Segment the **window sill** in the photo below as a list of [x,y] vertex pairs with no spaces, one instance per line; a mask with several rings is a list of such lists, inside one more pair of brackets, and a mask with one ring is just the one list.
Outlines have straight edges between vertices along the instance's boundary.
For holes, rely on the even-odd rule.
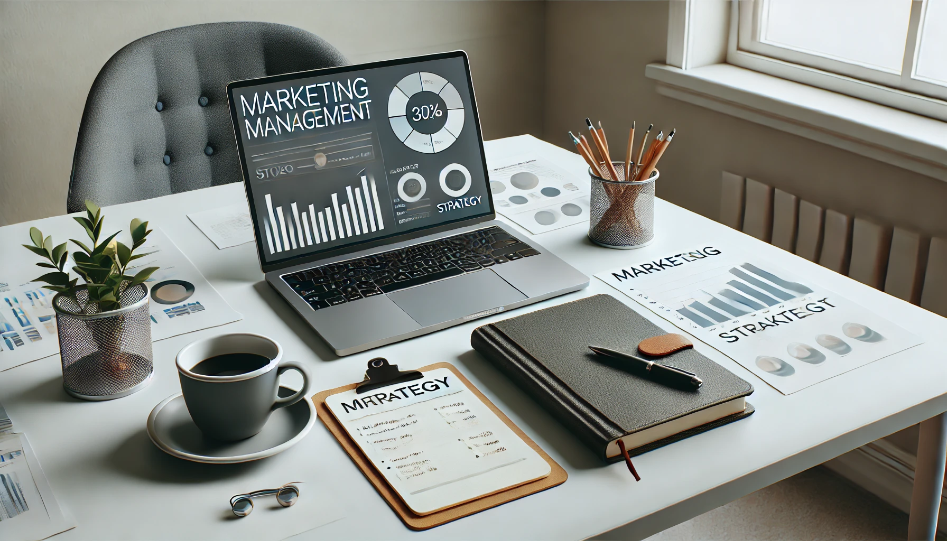
[[947,123],[874,103],[790,81],[727,64],[708,65],[686,71],[662,64],[649,64],[646,68],[646,76],[657,81],[657,93],[827,144],[947,182]]

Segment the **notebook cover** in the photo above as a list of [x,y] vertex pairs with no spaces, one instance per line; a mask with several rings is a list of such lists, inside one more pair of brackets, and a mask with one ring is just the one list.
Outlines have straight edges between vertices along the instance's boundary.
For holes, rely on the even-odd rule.
[[318,417],[335,437],[349,456],[407,527],[413,530],[426,530],[559,485],[565,482],[568,477],[566,471],[547,454],[495,406],[468,380],[450,363],[437,363],[417,369],[423,372],[441,368],[448,368],[488,407],[526,443],[540,455],[551,466],[551,473],[547,477],[469,502],[424,516],[416,515],[406,506],[397,493],[387,482],[335,418],[324,402],[329,395],[347,391],[356,387],[356,383],[320,392],[312,398],[316,408]]
[[[480,327],[474,331],[471,339],[473,347],[490,360],[555,416],[605,461],[619,461],[621,456],[607,458],[605,454],[607,444],[615,439],[733,399],[751,394],[753,389],[751,385],[692,348],[681,351],[655,361],[697,373],[705,382],[697,392],[674,389],[620,369],[620,362],[596,355],[587,348],[591,344],[635,353],[639,341],[666,332],[609,295],[596,295]],[[636,455],[750,415],[755,409],[748,403],[745,410],[631,450],[630,455]]]

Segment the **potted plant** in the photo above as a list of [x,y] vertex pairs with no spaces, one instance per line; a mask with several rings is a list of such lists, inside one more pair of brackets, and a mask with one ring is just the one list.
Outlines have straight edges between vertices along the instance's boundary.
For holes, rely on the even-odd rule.
[[[82,226],[91,241],[89,245],[74,239],[69,239],[82,251],[75,251],[72,257],[74,264],[71,269],[67,268],[69,253],[66,242],[55,246],[51,236],[44,237],[41,231],[34,227],[30,228],[31,245],[23,246],[45,260],[36,266],[52,270],[33,281],[47,283],[42,287],[57,292],[53,300],[62,362],[64,388],[71,395],[88,400],[105,400],[128,395],[144,387],[153,374],[150,313],[147,287],[144,283],[158,267],[143,268],[133,275],[129,274],[132,262],[149,254],[134,252],[144,244],[150,231],[147,223],[134,218],[130,224],[132,247],[116,241],[117,232],[100,241],[104,221],[100,208],[90,201],[86,201],[86,215],[73,218]],[[70,271],[79,276],[72,279]],[[80,278],[84,281],[83,285],[78,284]]]

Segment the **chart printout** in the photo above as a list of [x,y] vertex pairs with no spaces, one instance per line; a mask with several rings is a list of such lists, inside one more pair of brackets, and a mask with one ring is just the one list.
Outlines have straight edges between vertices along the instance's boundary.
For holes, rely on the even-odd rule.
[[424,378],[357,394],[355,389],[327,397],[326,404],[351,437],[414,513],[423,515],[546,477],[552,472],[549,464],[518,436],[449,369],[441,368],[423,373]]
[[761,261],[713,243],[701,243],[664,254],[659,259],[631,260],[626,266],[597,274],[598,278],[736,361],[782,393],[789,394],[921,343],[918,337],[879,315],[827,289],[790,275],[792,269]]

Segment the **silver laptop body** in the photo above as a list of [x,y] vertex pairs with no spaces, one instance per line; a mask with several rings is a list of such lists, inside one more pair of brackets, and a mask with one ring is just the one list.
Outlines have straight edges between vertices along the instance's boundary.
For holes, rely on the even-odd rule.
[[315,71],[231,83],[227,90],[261,265],[267,281],[339,355],[347,355],[428,333],[581,289],[590,279],[542,247],[496,221],[467,57],[462,51]]

